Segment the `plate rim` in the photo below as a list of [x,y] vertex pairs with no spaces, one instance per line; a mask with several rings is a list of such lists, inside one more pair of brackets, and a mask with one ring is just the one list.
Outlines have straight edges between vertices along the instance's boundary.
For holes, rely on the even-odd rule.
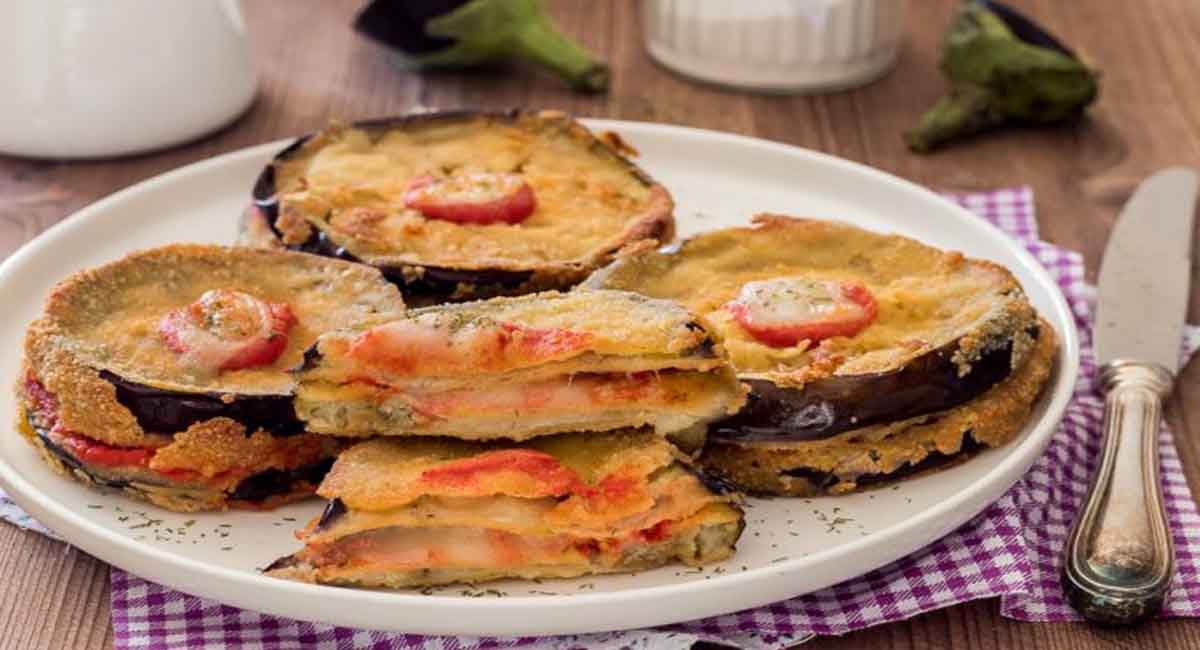
[[[646,133],[769,149],[787,155],[801,157],[844,173],[858,174],[938,202],[958,218],[982,229],[989,239],[998,240],[1050,294],[1056,318],[1061,341],[1052,382],[1040,399],[1046,401],[1042,417],[994,468],[973,480],[971,486],[909,519],[835,547],[768,566],[719,576],[711,580],[682,582],[614,591],[553,596],[509,596],[493,599],[343,589],[281,580],[214,564],[141,543],[74,514],[68,505],[40,492],[0,454],[0,484],[17,504],[55,531],[66,530],[75,533],[61,538],[110,564],[124,568],[135,555],[154,564],[149,570],[144,566],[130,572],[185,592],[254,610],[301,620],[318,620],[272,605],[271,594],[318,598],[327,597],[336,588],[347,601],[440,613],[561,609],[618,604],[629,607],[687,595],[690,603],[704,602],[697,596],[771,579],[779,580],[807,566],[826,564],[828,556],[860,553],[863,548],[888,544],[887,558],[827,581],[822,586],[792,594],[791,598],[857,577],[928,546],[978,514],[1017,482],[1041,455],[1061,421],[1079,374],[1079,340],[1072,313],[1059,286],[1030,252],[998,228],[928,188],[870,166],[809,149],[750,136],[686,126],[621,120],[583,119],[590,128],[616,130],[633,138]],[[0,277],[5,277],[86,220],[103,217],[110,206],[176,180],[275,151],[291,141],[292,137],[238,149],[177,167],[132,184],[82,208],[48,228],[0,264]],[[595,632],[675,623],[763,606],[780,598],[740,599],[735,609],[719,605],[720,598],[708,598],[707,607],[691,607],[684,616],[665,613],[644,624],[644,613],[633,625],[591,624],[585,619],[545,631],[521,622],[501,634],[542,635]],[[232,588],[246,588],[250,596],[241,599],[215,595],[207,585],[179,586],[182,581],[165,575],[181,571],[194,572],[209,580],[227,581]],[[380,621],[365,628],[430,634],[455,634],[435,625],[415,632],[412,626],[396,627]],[[359,627],[332,613],[320,622]],[[923,528],[939,530],[935,537],[919,533]]]

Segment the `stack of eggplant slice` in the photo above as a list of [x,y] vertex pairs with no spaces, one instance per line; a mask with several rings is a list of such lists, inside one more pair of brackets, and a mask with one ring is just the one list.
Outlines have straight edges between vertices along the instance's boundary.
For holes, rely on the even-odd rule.
[[591,277],[585,286],[623,289],[680,301],[709,321],[721,335],[740,376],[753,390],[743,411],[712,426],[700,464],[752,493],[800,496],[843,492],[953,462],[979,448],[1004,444],[1020,432],[1051,369],[1056,348],[1054,331],[1033,311],[1016,279],[1001,266],[929,247],[903,237],[874,233],[840,223],[759,214],[752,227],[712,231],[666,248],[629,255]]
[[288,370],[302,362],[304,353],[322,331],[364,326],[401,316],[405,308],[400,293],[373,268],[296,253],[198,245],[175,245],[135,253],[115,262],[74,275],[58,285],[48,299],[43,316],[28,328],[24,372],[16,384],[21,413],[18,426],[53,468],[89,484],[116,488],[171,510],[192,511],[233,507],[266,508],[311,495],[342,444],[338,439],[306,432],[292,405],[293,381]]
[[569,288],[612,259],[618,249],[640,241],[669,241],[674,233],[673,203],[666,189],[576,121],[557,111],[514,112],[441,111],[339,125],[300,138],[279,153],[260,175],[253,189],[253,204],[243,218],[241,242],[253,246],[282,247],[374,265],[402,288],[410,307]]
[[341,331],[322,336],[308,354],[306,366],[297,374],[296,411],[311,431],[345,436],[400,435],[448,436],[468,440],[506,439],[520,442],[542,435],[573,431],[602,431],[628,427],[650,427],[691,452],[703,446],[706,425],[737,412],[744,402],[744,392],[723,352],[705,326],[679,304],[622,291],[580,290],[569,293],[552,292],[416,309],[399,319],[363,332]]
[[560,112],[436,113],[332,127],[294,142],[261,174],[242,224],[242,242],[266,248],[286,248],[373,265],[402,289],[409,305],[424,306],[402,318],[364,330],[334,331],[320,338],[296,374],[295,410],[308,430],[334,436],[372,438],[343,452],[317,493],[331,500],[324,515],[301,532],[306,547],[271,567],[272,575],[319,583],[377,586],[410,586],[507,577],[556,577],[632,570],[676,562],[703,564],[729,557],[744,523],[735,496],[704,481],[687,454],[702,447],[707,425],[737,412],[747,393],[711,333],[679,304],[614,290],[562,293],[611,260],[622,247],[671,239],[674,227],[670,195],[612,147]]
[[552,292],[412,310],[406,317],[361,331],[328,333],[320,338],[298,376],[297,413],[312,430],[340,436],[375,436],[343,452],[317,492],[330,500],[326,513],[300,533],[306,547],[268,569],[275,576],[325,584],[406,587],[513,577],[564,577],[636,570],[670,563],[705,564],[729,557],[744,524],[735,497],[706,483],[669,439],[736,412],[746,398],[723,350],[701,323],[679,304],[621,291],[598,290],[567,293]]

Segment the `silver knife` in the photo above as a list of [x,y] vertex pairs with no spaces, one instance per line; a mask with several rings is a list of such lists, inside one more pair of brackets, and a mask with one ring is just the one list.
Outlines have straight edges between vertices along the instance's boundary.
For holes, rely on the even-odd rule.
[[1199,178],[1193,169],[1173,168],[1156,173],[1141,184],[1124,207],[1108,241],[1100,269],[1095,338],[1099,386],[1105,397],[1102,457],[1083,506],[1064,546],[1063,586],[1068,600],[1087,620],[1112,624],[1130,623],[1151,616],[1161,607],[1174,573],[1173,549],[1162,496],[1158,451],[1163,399],[1170,393],[1178,367],[1179,353],[1189,294],[1193,219]]

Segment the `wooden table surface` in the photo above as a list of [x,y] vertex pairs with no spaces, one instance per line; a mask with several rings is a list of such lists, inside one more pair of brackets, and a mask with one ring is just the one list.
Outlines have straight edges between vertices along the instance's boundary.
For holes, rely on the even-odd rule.
[[[116,190],[169,169],[224,152],[313,129],[331,118],[353,119],[401,113],[418,106],[557,107],[582,115],[680,124],[748,134],[832,153],[938,188],[968,190],[1027,183],[1035,188],[1042,233],[1047,240],[1082,251],[1093,275],[1116,212],[1138,181],[1161,166],[1200,163],[1200,4],[1193,0],[1156,0],[1152,2],[1028,0],[1016,2],[1089,57],[1104,73],[1101,97],[1084,123],[1055,130],[1021,130],[991,135],[929,157],[911,155],[899,136],[943,90],[935,68],[939,38],[955,0],[922,0],[910,3],[906,44],[894,73],[865,89],[813,97],[769,97],[728,92],[683,81],[652,63],[642,49],[637,5],[629,2],[558,1],[551,4],[564,29],[612,64],[612,90],[602,97],[572,94],[554,78],[519,66],[502,74],[404,74],[391,67],[380,49],[355,35],[348,26],[359,2],[246,0],[245,8],[261,81],[258,99],[249,112],[215,136],[167,151],[119,160],[63,163],[0,157],[0,256],[5,256],[71,212]],[[8,525],[0,525],[0,649],[111,648],[107,567],[75,549]],[[1200,648],[1200,623],[1177,620],[1155,622],[1132,630],[1098,630],[1079,624],[1023,624],[1000,618],[995,600],[976,602],[838,638],[818,639],[811,648]],[[1168,409],[1193,491],[1200,487],[1200,362],[1186,369]],[[1191,321],[1200,321],[1200,300],[1192,300]]]

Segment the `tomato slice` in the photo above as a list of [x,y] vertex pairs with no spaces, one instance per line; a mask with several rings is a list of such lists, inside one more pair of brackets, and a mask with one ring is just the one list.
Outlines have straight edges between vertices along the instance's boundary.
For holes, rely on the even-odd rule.
[[477,489],[489,479],[494,481],[498,475],[504,472],[513,472],[528,477],[530,491],[548,496],[571,494],[583,485],[575,472],[562,464],[554,457],[543,452],[529,449],[508,449],[489,452],[476,456],[453,461],[425,470],[421,475],[421,480],[431,485],[464,489]]
[[814,342],[833,337],[853,337],[875,320],[878,310],[877,302],[869,289],[857,282],[843,282],[802,278],[777,278],[770,280],[751,282],[743,286],[737,298],[724,306],[737,322],[758,341],[773,347],[791,347],[805,340]]
[[107,467],[146,466],[155,452],[154,448],[119,447],[105,444],[82,436],[67,435],[60,438],[60,444],[71,451],[74,456],[84,463]]
[[184,357],[188,365],[213,370],[233,370],[272,364],[287,346],[289,330],[297,320],[287,304],[268,303],[244,292],[216,288],[206,292],[196,301],[187,306],[169,313],[160,321],[159,330],[160,338],[168,348]]
[[559,328],[533,328],[517,323],[475,324],[456,327],[430,313],[414,319],[396,321],[369,329],[356,337],[349,347],[348,354],[352,359],[399,374],[434,375],[449,373],[506,371],[573,356],[585,350],[594,343],[591,333]]
[[668,520],[663,520],[648,528],[636,532],[646,543],[655,543],[662,542],[668,539],[671,533],[672,522]]
[[532,189],[519,175],[507,173],[473,173],[443,178],[422,175],[411,182],[404,196],[405,205],[420,212],[424,217],[458,223],[483,225],[496,223],[517,224],[528,218],[536,208],[536,198]]

